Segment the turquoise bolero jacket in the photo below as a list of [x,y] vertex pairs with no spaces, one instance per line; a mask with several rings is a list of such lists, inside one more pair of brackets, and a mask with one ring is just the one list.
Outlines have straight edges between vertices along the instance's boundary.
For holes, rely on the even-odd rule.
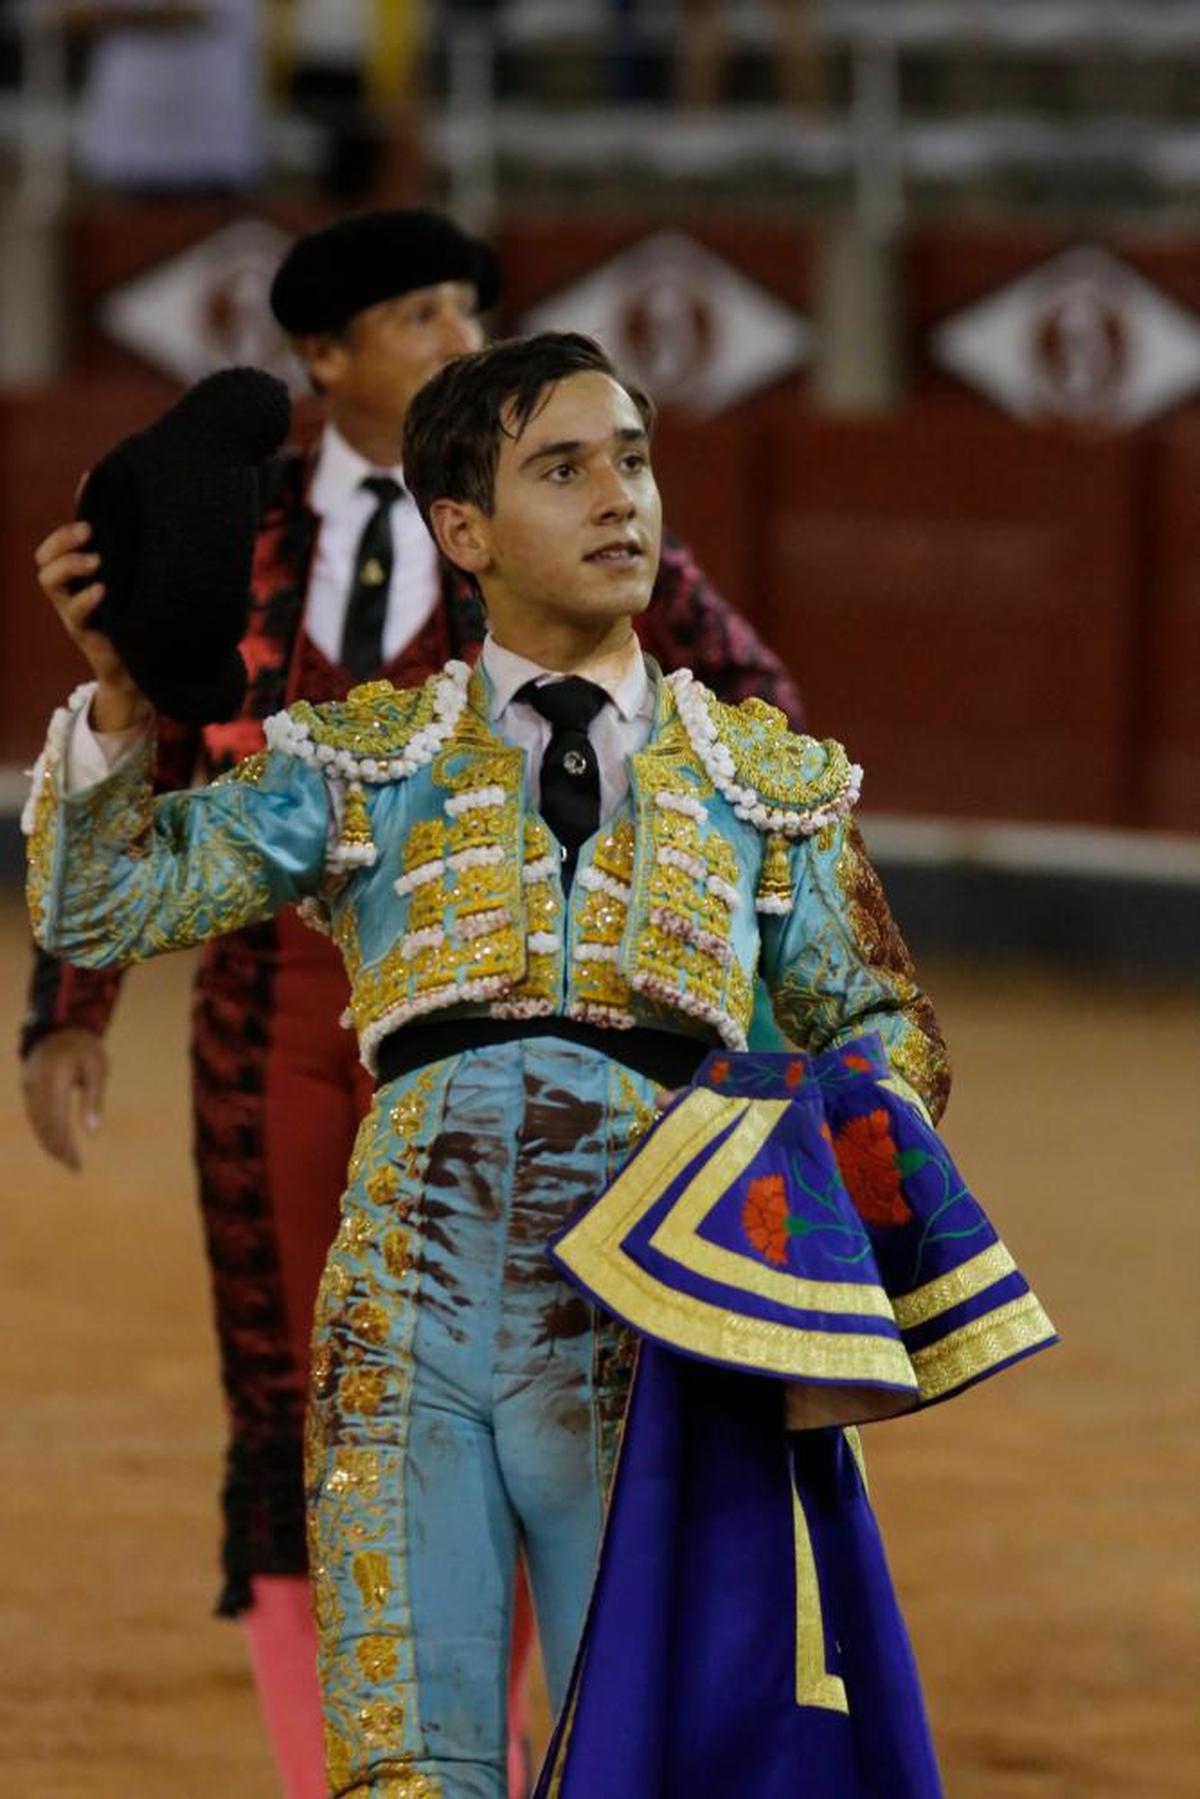
[[432,1014],[525,1017],[559,1013],[619,1029],[643,1023],[744,1049],[760,983],[787,1038],[815,1054],[865,1032],[879,1032],[893,1067],[936,1118],[944,1106],[949,1076],[942,1038],[850,816],[861,776],[838,744],[793,734],[779,711],[757,700],[723,706],[685,670],[665,678],[652,665],[657,711],[647,746],[632,758],[629,795],[581,852],[570,896],[563,896],[557,842],[526,799],[524,752],[505,744],[489,726],[486,675],[454,662],[417,689],[369,683],[334,705],[299,704],[267,722],[268,746],[211,786],[154,798],[150,783],[152,744],[140,745],[104,781],[74,796],[63,792],[65,747],[87,689],[54,717],[27,811],[30,913],[38,943],[57,957],[88,967],[135,961],[262,921],[292,902],[339,945],[352,987],[348,1014],[369,1068],[384,1037],[411,1020]]

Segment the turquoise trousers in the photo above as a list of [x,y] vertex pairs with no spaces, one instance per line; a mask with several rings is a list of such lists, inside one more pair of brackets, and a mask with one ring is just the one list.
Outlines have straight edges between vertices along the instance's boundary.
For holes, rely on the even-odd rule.
[[338,1236],[332,1246],[317,1306],[307,1459],[311,1550],[320,1643],[330,1793],[405,1799],[505,1799],[505,1681],[517,1555],[526,1560],[553,1705],[562,1698],[586,1610],[633,1357],[630,1335],[586,1304],[552,1269],[545,1251],[551,1235],[608,1180],[653,1113],[653,1083],[591,1050],[547,1037],[464,1053],[397,1080],[379,1092],[357,1140]]

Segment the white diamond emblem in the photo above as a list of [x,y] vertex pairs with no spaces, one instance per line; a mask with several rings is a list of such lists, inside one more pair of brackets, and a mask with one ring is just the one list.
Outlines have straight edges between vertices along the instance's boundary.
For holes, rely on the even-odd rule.
[[291,240],[285,232],[265,221],[247,219],[231,224],[107,294],[100,308],[100,323],[115,340],[181,383],[190,383],[219,368],[249,363],[278,375],[299,387],[303,381],[287,340],[270,313],[267,296],[271,280]]
[[568,330],[585,333],[599,340],[626,376],[647,388],[657,401],[704,416],[718,413],[809,360],[813,335],[808,321],[703,245],[681,234],[665,232],[648,237],[529,311],[522,322],[525,331]]
[[941,324],[931,335],[932,354],[939,363],[1017,417],[1030,421],[1068,421],[1106,425],[1136,425],[1168,409],[1200,384],[1200,321],[1118,258],[1101,247],[1081,247],[1067,251]]

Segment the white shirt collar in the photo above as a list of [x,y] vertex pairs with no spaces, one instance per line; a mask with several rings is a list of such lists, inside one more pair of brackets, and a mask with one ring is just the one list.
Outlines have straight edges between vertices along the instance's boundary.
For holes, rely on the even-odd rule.
[[[652,718],[654,709],[653,691],[639,641],[634,636],[622,651],[607,656],[593,666],[585,665],[573,672],[592,680],[607,692],[622,719]],[[490,683],[490,719],[496,723],[513,702],[519,690],[530,680],[562,679],[561,671],[550,671],[533,661],[501,646],[489,633],[482,648],[480,662]]]
[[380,468],[368,462],[347,442],[332,424],[325,424],[309,494],[309,503],[312,510],[322,516],[336,512],[355,496],[365,478],[375,474],[386,474],[403,486],[403,471],[401,467]]

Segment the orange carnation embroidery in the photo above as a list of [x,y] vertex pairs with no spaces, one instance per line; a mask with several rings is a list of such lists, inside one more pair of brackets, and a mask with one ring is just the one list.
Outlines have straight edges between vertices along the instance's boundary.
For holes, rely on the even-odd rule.
[[896,1146],[890,1133],[888,1112],[880,1109],[848,1121],[836,1137],[834,1146],[845,1185],[858,1212],[868,1223],[878,1226],[905,1225],[913,1216],[903,1194]]
[[722,1057],[711,1064],[708,1071],[708,1079],[717,1084],[722,1084],[728,1079],[730,1072],[730,1063],[728,1059]]
[[742,1225],[748,1240],[766,1260],[778,1266],[787,1264],[788,1210],[785,1180],[779,1173],[752,1178],[749,1182],[742,1206]]
[[788,1089],[793,1089],[803,1081],[805,1074],[805,1063],[800,1060],[792,1060],[788,1065],[784,1075],[785,1084]]
[[843,1066],[858,1072],[873,1073],[873,1065],[868,1059],[856,1053],[847,1053],[842,1056]]

